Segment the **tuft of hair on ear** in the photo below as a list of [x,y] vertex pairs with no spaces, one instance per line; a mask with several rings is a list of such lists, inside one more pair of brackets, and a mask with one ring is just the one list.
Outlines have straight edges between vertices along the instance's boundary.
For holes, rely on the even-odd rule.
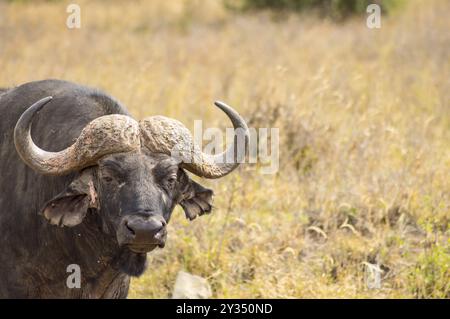
[[190,179],[188,189],[186,190],[184,195],[185,197],[180,203],[180,205],[183,209],[185,213],[187,219],[192,220],[201,215],[208,214],[212,211],[213,196],[214,194],[212,190],[208,189],[197,183],[191,180]]
[[42,215],[53,225],[72,227],[81,223],[85,217],[89,209],[99,209],[98,196],[93,181],[92,169],[86,169],[76,176],[68,186],[59,194],[45,204],[40,213]]
[[41,213],[51,224],[63,227],[63,226],[72,227],[81,223],[85,216],[86,216],[89,205],[89,199],[87,195],[83,194],[77,194],[75,195],[68,195],[59,197],[52,200],[45,206]]

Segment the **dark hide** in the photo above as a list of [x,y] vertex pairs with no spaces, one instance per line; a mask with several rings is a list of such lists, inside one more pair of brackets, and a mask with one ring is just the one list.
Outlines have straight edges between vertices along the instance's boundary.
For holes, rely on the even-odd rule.
[[[158,178],[158,157],[153,154],[143,154],[137,172],[155,172],[155,176],[139,184],[140,178],[133,175],[128,176],[128,193],[121,193],[101,179],[97,166],[65,176],[45,176],[35,172],[20,159],[14,147],[13,134],[15,125],[21,114],[33,103],[46,96],[53,96],[53,100],[34,117],[31,136],[37,145],[48,151],[59,151],[71,145],[90,121],[100,116],[108,114],[129,114],[125,108],[112,98],[96,90],[59,80],[46,80],[25,84],[0,94],[0,157],[0,298],[126,298],[131,275],[139,275],[144,271],[146,254],[134,253],[118,244],[115,231],[118,224],[117,215],[123,213],[122,209],[138,209],[124,206],[126,201],[145,204],[157,202],[162,183],[167,181]],[[165,212],[167,221],[174,206],[181,203],[189,219],[210,211],[212,192],[191,181],[180,168],[178,175],[178,187]],[[66,282],[69,275],[67,268],[72,263],[81,267],[81,288],[68,289]],[[146,196],[136,190],[143,185]],[[59,227],[51,224],[65,224],[72,227]],[[94,197],[92,184],[98,193]]]

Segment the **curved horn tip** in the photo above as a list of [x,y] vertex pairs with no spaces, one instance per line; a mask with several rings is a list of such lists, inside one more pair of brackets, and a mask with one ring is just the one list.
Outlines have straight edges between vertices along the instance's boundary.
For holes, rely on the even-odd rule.
[[46,102],[51,100],[52,98],[53,100],[53,96],[49,96],[42,98],[41,101]]
[[49,102],[53,99],[53,96],[47,96],[34,103],[30,108],[31,109],[35,109],[33,110],[34,112],[38,111]]
[[216,106],[222,109],[225,108],[230,108],[230,106],[229,106],[225,103],[221,101],[217,100],[214,103]]
[[215,101],[214,104],[229,116],[234,117],[240,117],[239,113],[232,107],[225,103],[221,101]]

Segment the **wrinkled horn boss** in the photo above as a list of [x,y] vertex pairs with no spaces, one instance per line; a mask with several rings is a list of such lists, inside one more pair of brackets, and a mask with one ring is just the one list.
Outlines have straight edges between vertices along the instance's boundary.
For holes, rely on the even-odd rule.
[[138,149],[140,148],[140,141],[139,126],[137,122],[130,117],[116,114],[103,116],[92,121],[84,128],[74,144],[64,150],[57,152],[48,152],[35,145],[31,136],[31,126],[34,114],[38,111],[46,104],[51,101],[52,97],[47,97],[38,101],[25,111],[17,122],[14,132],[14,140],[16,149],[23,161],[28,165],[39,173],[51,175],[62,175],[92,165],[100,158],[105,155],[118,152],[126,152]]
[[62,175],[92,165],[103,156],[113,153],[127,152],[140,149],[141,145],[147,147],[150,151],[170,155],[177,154],[184,168],[199,176],[209,178],[219,178],[233,171],[244,159],[247,151],[249,136],[248,128],[242,117],[232,108],[221,102],[214,103],[225,112],[232,122],[235,129],[241,135],[241,139],[236,138],[233,144],[224,153],[213,155],[205,154],[193,141],[192,135],[186,127],[179,121],[161,116],[153,116],[138,122],[128,116],[116,114],[102,116],[92,121],[84,128],[74,144],[64,150],[57,152],[48,152],[38,147],[33,141],[31,135],[31,128],[33,116],[48,103],[53,97],[46,97],[35,103],[23,113],[16,125],[14,132],[14,140],[17,151],[24,162],[39,173],[53,175]]
[[235,139],[234,143],[223,153],[212,155],[204,153],[201,150],[194,142],[190,131],[179,121],[161,116],[155,116],[143,119],[140,123],[142,134],[143,144],[152,151],[164,153],[168,155],[177,155],[182,162],[183,167],[195,174],[202,177],[209,178],[219,178],[233,171],[245,158],[247,151],[249,139],[249,133],[247,125],[243,119],[234,109],[222,102],[216,101],[215,105],[225,112],[230,119],[236,132],[241,135],[241,139]]

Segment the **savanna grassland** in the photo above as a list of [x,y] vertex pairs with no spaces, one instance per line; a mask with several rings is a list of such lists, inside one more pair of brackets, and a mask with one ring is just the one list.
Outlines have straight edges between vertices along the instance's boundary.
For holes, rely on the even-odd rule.
[[[226,10],[220,1],[80,1],[82,21],[81,29],[67,29],[66,1],[0,2],[0,86],[9,87],[33,80],[59,78],[101,88],[124,103],[136,118],[157,114],[175,117],[191,128],[195,119],[204,119],[203,127],[229,127],[225,116],[211,105],[214,100],[221,99],[238,109],[253,127],[280,128],[279,172],[271,175],[261,174],[263,164],[242,166],[237,172],[217,181],[202,181],[216,192],[214,213],[188,222],[181,209],[177,208],[170,223],[168,243],[164,249],[149,254],[149,266],[145,275],[132,281],[130,297],[147,298],[170,297],[177,272],[182,269],[209,279],[215,298],[258,298],[450,298],[450,25],[448,1],[407,1],[405,6],[383,17],[381,29],[367,29],[364,16],[339,22],[320,19],[312,14],[294,14],[262,12],[235,12]],[[370,265],[379,265],[381,272],[381,289],[368,289],[365,279]]]

